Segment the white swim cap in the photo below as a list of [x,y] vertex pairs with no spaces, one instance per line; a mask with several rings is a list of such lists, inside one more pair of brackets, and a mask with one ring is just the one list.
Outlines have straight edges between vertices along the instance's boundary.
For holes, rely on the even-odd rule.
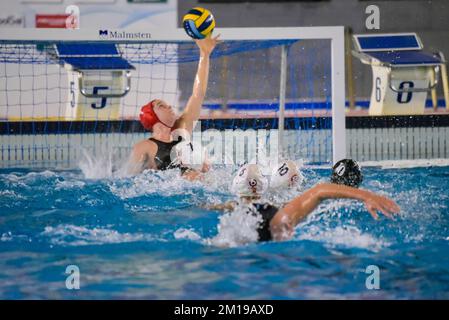
[[296,165],[293,161],[289,160],[279,163],[279,166],[275,167],[272,172],[270,183],[270,189],[282,188],[286,188],[293,187],[298,185],[302,182],[303,178],[302,174],[301,174]]
[[262,174],[260,169],[258,165],[254,164],[248,164],[241,167],[234,178],[231,189],[232,191],[240,196],[257,196],[263,194],[266,190],[268,185],[268,181]]

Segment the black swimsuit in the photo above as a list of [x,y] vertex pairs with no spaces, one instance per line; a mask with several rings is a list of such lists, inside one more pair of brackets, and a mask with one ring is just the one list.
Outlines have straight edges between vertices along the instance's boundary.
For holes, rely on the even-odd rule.
[[270,229],[270,223],[273,218],[279,209],[271,204],[265,203],[253,203],[252,206],[254,208],[248,208],[247,214],[255,215],[255,211],[262,216],[262,221],[257,229],[259,236],[258,241],[268,241],[272,240],[272,237]]
[[174,146],[182,141],[182,139],[180,136],[177,141],[167,142],[163,142],[153,138],[148,139],[152,141],[158,146],[157,152],[154,158],[157,169],[161,170],[165,170],[175,168],[180,168],[182,173],[186,172],[190,168],[177,164],[173,164],[170,155],[171,151]]

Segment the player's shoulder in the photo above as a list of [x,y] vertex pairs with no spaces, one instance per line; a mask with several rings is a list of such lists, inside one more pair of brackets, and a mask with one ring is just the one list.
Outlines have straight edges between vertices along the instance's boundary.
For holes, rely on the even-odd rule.
[[157,145],[154,141],[147,139],[143,140],[142,140],[136,143],[133,148],[135,151],[142,152],[150,152],[150,153],[158,151],[157,150]]

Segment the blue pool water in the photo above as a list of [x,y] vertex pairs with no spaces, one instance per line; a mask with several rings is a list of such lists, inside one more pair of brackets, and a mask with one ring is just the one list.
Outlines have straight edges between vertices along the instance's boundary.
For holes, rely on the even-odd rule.
[[[266,243],[246,243],[241,219],[200,208],[203,203],[224,201],[232,198],[228,191],[232,170],[216,169],[217,178],[209,177],[209,185],[180,180],[174,172],[154,173],[147,172],[135,177],[91,179],[80,170],[62,171],[11,169],[0,170],[0,299],[290,299],[357,298],[368,299],[449,298],[449,166],[405,169],[365,168],[365,180],[362,187],[385,193],[397,201],[402,208],[401,216],[393,221],[387,219],[373,220],[360,203],[347,200],[326,202],[308,219],[297,227],[294,238],[290,241]],[[77,265],[80,271],[80,290],[68,290],[65,285],[67,265]],[[365,285],[368,265],[377,265],[380,271],[380,290],[368,290]],[[304,169],[307,187],[327,179],[329,169]]]

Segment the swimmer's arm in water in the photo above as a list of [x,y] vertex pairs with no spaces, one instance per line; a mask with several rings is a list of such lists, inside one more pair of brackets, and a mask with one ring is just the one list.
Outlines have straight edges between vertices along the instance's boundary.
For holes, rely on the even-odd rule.
[[152,142],[147,140],[143,140],[134,146],[128,164],[128,171],[132,174],[137,174],[141,172],[146,169],[157,169],[154,159],[154,157],[157,151],[157,145]]
[[200,57],[197,71],[194,82],[192,94],[188,101],[185,109],[182,115],[175,123],[175,128],[184,128],[191,133],[193,129],[193,123],[199,119],[201,109],[207,90],[209,70],[210,59],[209,57],[216,45],[220,42],[218,34],[215,38],[210,36],[204,39],[195,41],[200,50]]
[[190,181],[202,181],[204,180],[204,176],[203,173],[193,169],[189,169],[182,173],[182,177],[187,180]]
[[359,200],[364,202],[367,209],[374,219],[378,218],[378,211],[384,215],[391,218],[392,216],[400,211],[400,207],[392,200],[386,197],[379,195],[367,190],[353,188],[348,186],[324,183],[316,186],[308,190],[293,200],[288,203],[281,209],[275,215],[270,223],[270,229],[274,239],[281,240],[289,237],[292,233],[295,226],[306,217],[323,201],[329,199],[337,199],[342,198]]
[[210,166],[208,162],[205,161],[202,166],[201,170],[200,171],[190,168],[189,168],[184,172],[182,173],[182,177],[185,179],[189,181],[200,181],[204,182],[205,175],[204,174],[210,170]]
[[209,210],[220,211],[230,211],[234,210],[237,205],[237,202],[233,201],[229,201],[224,203],[218,204],[213,204],[205,205],[204,208]]

